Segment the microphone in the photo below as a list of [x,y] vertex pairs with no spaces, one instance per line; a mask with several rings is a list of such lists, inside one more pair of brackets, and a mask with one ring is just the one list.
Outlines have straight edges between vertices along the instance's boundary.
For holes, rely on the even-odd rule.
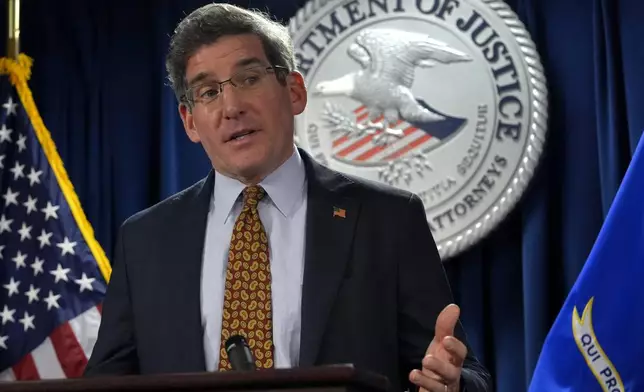
[[256,370],[254,358],[246,340],[241,335],[234,335],[225,341],[225,348],[233,370],[245,371]]

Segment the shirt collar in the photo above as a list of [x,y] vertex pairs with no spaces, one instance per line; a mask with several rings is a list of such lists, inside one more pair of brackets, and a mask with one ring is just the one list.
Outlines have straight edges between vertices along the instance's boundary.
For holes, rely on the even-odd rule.
[[[281,214],[287,217],[291,216],[295,211],[297,207],[303,199],[305,181],[306,177],[304,164],[297,148],[294,148],[294,151],[290,158],[258,184],[264,188],[270,201],[274,204]],[[214,193],[215,213],[215,219],[222,224],[229,217],[237,199],[241,200],[240,194],[246,186],[239,181],[221,174],[215,170]]]

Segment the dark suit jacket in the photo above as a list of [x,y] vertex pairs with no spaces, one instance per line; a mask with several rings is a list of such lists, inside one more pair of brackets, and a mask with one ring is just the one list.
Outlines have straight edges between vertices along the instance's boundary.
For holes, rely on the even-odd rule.
[[[419,198],[409,193],[344,175],[317,164],[308,154],[300,150],[306,169],[308,184],[308,202],[306,223],[305,266],[303,286],[300,367],[338,363],[352,363],[358,368],[374,371],[388,377],[394,390],[408,388],[408,372],[418,367],[432,338],[437,315],[452,300],[448,283]],[[86,375],[117,374],[138,374],[205,371],[200,308],[200,274],[206,224],[215,178],[212,171],[207,178],[174,196],[128,219],[120,229],[111,279],[103,307],[103,316],[98,338],[86,370]],[[462,378],[469,391],[488,391],[489,376],[470,352]],[[346,210],[346,218],[333,217],[334,206]],[[456,336],[465,342],[464,332],[459,324]]]

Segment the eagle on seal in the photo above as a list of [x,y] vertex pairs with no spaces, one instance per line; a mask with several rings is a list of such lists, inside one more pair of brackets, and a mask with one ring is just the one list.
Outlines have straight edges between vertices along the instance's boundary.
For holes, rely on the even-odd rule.
[[385,28],[375,28],[360,31],[346,53],[363,68],[333,80],[323,81],[314,86],[313,94],[319,96],[333,96],[344,95],[359,101],[368,109],[370,124],[382,115],[385,120],[385,125],[379,124],[385,132],[398,137],[402,137],[402,130],[390,128],[401,119],[433,136],[443,139],[457,131],[466,120],[448,116],[430,107],[421,99],[415,98],[411,90],[417,67],[424,68],[432,67],[439,63],[446,64],[471,61],[471,56],[423,34]]

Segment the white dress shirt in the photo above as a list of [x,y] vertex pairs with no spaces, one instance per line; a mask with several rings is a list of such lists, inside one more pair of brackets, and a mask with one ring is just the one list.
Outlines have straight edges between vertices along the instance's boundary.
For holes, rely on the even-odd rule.
[[[299,360],[301,313],[301,292],[303,276],[306,204],[306,178],[304,165],[298,151],[294,147],[294,153],[284,164],[258,184],[264,188],[267,194],[260,202],[258,209],[260,217],[268,236],[272,283],[274,358],[275,368],[297,367]],[[214,193],[208,217],[203,256],[201,286],[201,308],[204,331],[203,339],[207,371],[218,370],[224,286],[228,252],[234,223],[242,208],[244,184],[216,172],[215,177]]]

